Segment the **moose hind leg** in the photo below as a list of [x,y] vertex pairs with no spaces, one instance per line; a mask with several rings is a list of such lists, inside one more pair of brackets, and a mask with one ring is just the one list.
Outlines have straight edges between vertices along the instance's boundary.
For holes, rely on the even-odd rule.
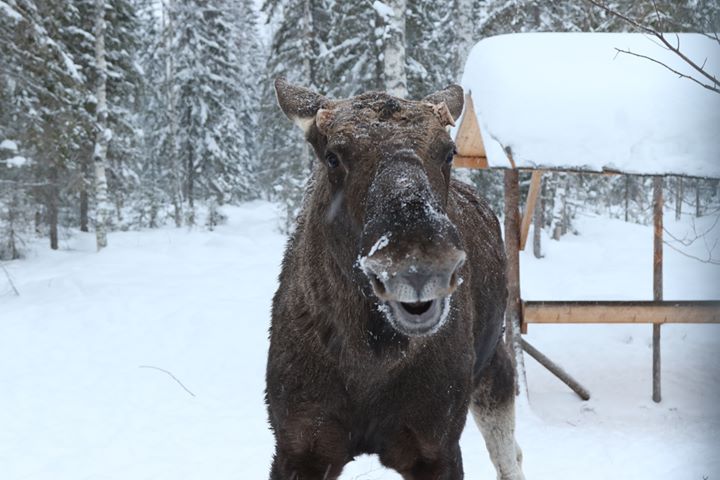
[[514,400],[515,396],[514,375],[511,362],[505,346],[502,342],[498,347],[493,359],[481,376],[474,392],[470,408],[475,421],[483,436],[492,462],[497,472],[497,480],[525,480],[522,470],[522,452],[515,439],[515,415]]

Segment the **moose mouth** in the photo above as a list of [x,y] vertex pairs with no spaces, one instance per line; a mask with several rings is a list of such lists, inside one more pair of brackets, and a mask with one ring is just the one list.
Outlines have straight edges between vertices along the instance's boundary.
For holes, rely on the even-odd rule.
[[412,302],[387,301],[387,303],[390,307],[389,320],[393,327],[401,333],[410,336],[422,336],[434,334],[444,324],[449,308],[449,296],[426,301]]

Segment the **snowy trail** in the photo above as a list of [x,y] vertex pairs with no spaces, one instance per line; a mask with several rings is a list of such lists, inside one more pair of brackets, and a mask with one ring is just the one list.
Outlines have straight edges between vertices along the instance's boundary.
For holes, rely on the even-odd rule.
[[[37,479],[266,479],[274,442],[266,422],[263,394],[269,311],[285,239],[275,231],[277,221],[274,206],[258,202],[229,210],[229,223],[213,232],[167,229],[109,234],[110,248],[96,255],[92,235],[76,235],[56,253],[41,247],[28,259],[7,265],[22,296],[15,298],[0,277],[0,478],[4,480]],[[531,326],[528,340],[586,384],[594,398],[584,403],[532,360],[527,360],[531,404],[519,406],[518,436],[525,453],[525,471],[528,479],[633,479],[662,480],[720,478],[720,460],[713,450],[720,427],[720,411],[715,404],[720,388],[717,354],[720,343],[720,326],[676,325],[663,327],[663,402],[655,405],[650,398],[651,327],[643,325],[612,326]],[[546,259],[522,258],[523,290],[527,298],[646,299],[651,294],[651,228],[588,216],[578,225],[583,235],[545,242]],[[718,267],[701,264],[667,250],[666,298],[717,298]],[[466,479],[495,478],[479,433],[470,420],[462,440]],[[400,479],[399,475],[381,468],[374,458],[364,456],[347,466],[342,478],[364,480]],[[193,395],[159,368],[172,373]]]

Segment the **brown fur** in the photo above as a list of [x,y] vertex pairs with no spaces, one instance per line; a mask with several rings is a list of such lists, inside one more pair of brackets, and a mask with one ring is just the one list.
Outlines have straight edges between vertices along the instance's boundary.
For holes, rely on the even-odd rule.
[[[450,179],[450,166],[445,160],[453,145],[436,106],[443,101],[455,119],[462,109],[462,90],[457,86],[416,103],[373,92],[335,102],[278,81],[279,102],[288,116],[305,118],[323,110],[305,132],[318,157],[297,226],[285,252],[279,286],[273,301],[266,392],[270,420],[277,442],[270,480],[337,479],[345,464],[361,453],[376,453],[383,464],[409,479],[457,480],[463,477],[459,441],[473,392],[477,391],[475,402],[503,403],[513,396],[513,375],[506,349],[500,339],[506,298],[504,253],[498,221],[485,201],[476,196],[470,187]],[[391,245],[389,255],[400,255],[407,249],[442,254],[441,249],[453,245],[468,255],[459,273],[464,281],[453,294],[448,321],[433,335],[407,336],[394,329],[377,306],[379,302],[358,264],[358,256],[366,255],[381,231],[395,231],[399,242]],[[404,212],[383,212],[370,192],[384,191],[378,170],[386,167],[391,174],[401,161],[427,181],[422,198],[446,212],[452,232],[438,237],[427,220],[395,222]],[[340,166],[331,169],[324,161],[330,148],[340,157]],[[401,202],[385,191],[382,202]],[[411,149],[410,159],[404,159],[396,152]]]

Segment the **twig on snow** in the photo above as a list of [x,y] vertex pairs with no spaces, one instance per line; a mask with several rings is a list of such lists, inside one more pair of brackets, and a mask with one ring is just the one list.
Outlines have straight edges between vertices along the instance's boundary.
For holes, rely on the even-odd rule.
[[193,397],[197,396],[183,384],[174,374],[169,371],[155,366],[145,365],[140,365],[139,368],[144,368],[157,370],[162,372],[166,374],[176,381],[185,391]]
[[10,274],[3,263],[0,262],[0,266],[4,272],[9,283],[15,295],[16,296],[20,296],[19,292],[14,283]]

